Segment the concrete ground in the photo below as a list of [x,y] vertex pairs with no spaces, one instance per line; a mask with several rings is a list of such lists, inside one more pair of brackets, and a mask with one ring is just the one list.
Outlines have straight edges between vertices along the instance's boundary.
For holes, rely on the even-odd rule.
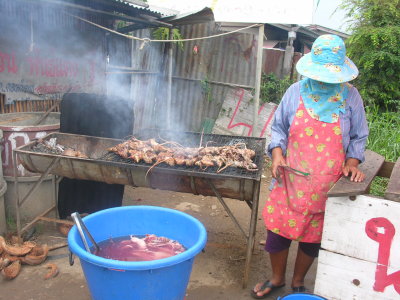
[[[124,205],[153,205],[167,207],[183,211],[199,219],[206,226],[208,233],[208,241],[204,252],[196,257],[187,292],[186,300],[240,300],[251,299],[250,290],[256,283],[268,279],[271,273],[268,257],[259,242],[265,239],[265,230],[261,216],[261,211],[268,193],[269,175],[265,174],[262,183],[260,199],[260,208],[257,226],[256,246],[252,259],[248,287],[242,289],[242,279],[245,261],[246,245],[244,237],[231,220],[216,197],[195,196],[191,194],[179,193],[141,188],[126,187],[124,197]],[[38,266],[23,266],[21,272],[17,278],[10,281],[0,280],[0,300],[37,300],[41,299],[76,300],[88,300],[90,296],[78,259],[75,257],[75,264],[71,267],[68,262],[68,249],[64,247],[50,252],[46,262]],[[52,245],[65,242],[66,238],[62,237],[51,223],[42,223],[37,226],[37,242]],[[228,205],[241,224],[247,228],[250,218],[250,210],[246,203],[237,200],[225,199]],[[287,286],[265,299],[275,299],[279,296],[290,291],[290,284],[297,244],[293,243],[289,259],[287,275]],[[46,263],[55,263],[59,269],[59,276],[44,281],[43,275],[47,273]],[[316,271],[316,263],[314,263],[306,279],[306,285],[312,292]]]

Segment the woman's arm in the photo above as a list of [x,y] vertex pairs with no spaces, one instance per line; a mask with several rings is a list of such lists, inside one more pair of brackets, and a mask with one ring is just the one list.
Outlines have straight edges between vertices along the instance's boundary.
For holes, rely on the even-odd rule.
[[279,166],[286,166],[286,161],[283,155],[282,150],[280,147],[276,147],[272,149],[272,160],[271,171],[273,179],[278,177],[278,173],[277,170]]
[[298,106],[298,101],[294,101],[299,98],[298,88],[298,84],[294,84],[286,91],[274,115],[274,119],[271,128],[271,141],[268,147],[268,153],[272,159],[271,173],[274,178],[278,177],[277,176],[277,170],[278,166],[285,166],[286,162],[284,156],[286,152],[289,132],[291,121],[293,120],[294,114]]
[[274,119],[271,128],[271,141],[267,149],[269,156],[272,157],[272,150],[277,147],[282,148],[282,154],[285,155],[287,146],[288,139],[288,135],[291,122],[293,120],[294,114],[298,106],[299,90],[298,83],[295,83],[286,91],[274,115]]
[[350,181],[360,182],[364,180],[365,176],[358,168],[359,163],[363,162],[365,158],[364,157],[365,148],[368,135],[368,127],[364,107],[363,102],[359,93],[356,88],[353,88],[352,95],[351,104],[350,108],[351,110],[350,129],[349,133],[350,139],[348,148],[346,154],[346,161],[343,170],[344,175],[348,177],[351,173]]

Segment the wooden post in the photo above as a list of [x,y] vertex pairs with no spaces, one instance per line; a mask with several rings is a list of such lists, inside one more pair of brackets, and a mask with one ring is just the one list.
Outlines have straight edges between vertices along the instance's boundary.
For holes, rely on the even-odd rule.
[[264,30],[264,24],[263,24],[259,27],[258,36],[257,58],[256,68],[255,87],[254,105],[253,126],[252,135],[253,137],[257,137],[259,133],[258,131],[257,133],[258,114],[260,99],[260,89],[262,70],[262,56],[263,52]]
[[285,49],[282,71],[281,75],[281,79],[282,79],[289,75],[290,76],[292,72],[293,61],[294,53],[293,41],[296,39],[296,32],[292,30],[288,32],[288,40],[287,45]]
[[294,54],[294,47],[290,45],[291,46],[286,46],[284,57],[283,66],[281,75],[282,79],[289,75],[290,75],[292,67],[293,58]]

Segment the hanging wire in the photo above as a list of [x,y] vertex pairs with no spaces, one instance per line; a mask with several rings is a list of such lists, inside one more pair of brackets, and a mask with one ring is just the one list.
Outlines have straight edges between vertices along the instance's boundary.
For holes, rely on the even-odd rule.
[[92,25],[102,29],[126,38],[136,40],[142,41],[143,43],[140,48],[142,49],[145,45],[146,44],[150,42],[183,42],[199,40],[209,39],[231,34],[237,32],[245,30],[251,28],[256,27],[263,26],[263,24],[252,24],[252,25],[228,32],[223,33],[204,37],[192,38],[188,39],[172,40],[159,40],[155,39],[141,38],[129,35],[123,34],[121,33],[100,25],[77,16],[66,13],[68,15],[75,18]]

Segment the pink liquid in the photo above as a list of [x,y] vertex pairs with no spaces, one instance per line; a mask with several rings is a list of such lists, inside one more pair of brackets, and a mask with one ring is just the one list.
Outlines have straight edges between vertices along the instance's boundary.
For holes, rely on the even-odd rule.
[[103,241],[98,244],[100,249],[96,254],[96,255],[104,258],[125,261],[150,261],[170,257],[183,252],[186,250],[179,242],[163,237],[158,237],[152,234],[149,234],[144,237],[128,236],[113,238]]

